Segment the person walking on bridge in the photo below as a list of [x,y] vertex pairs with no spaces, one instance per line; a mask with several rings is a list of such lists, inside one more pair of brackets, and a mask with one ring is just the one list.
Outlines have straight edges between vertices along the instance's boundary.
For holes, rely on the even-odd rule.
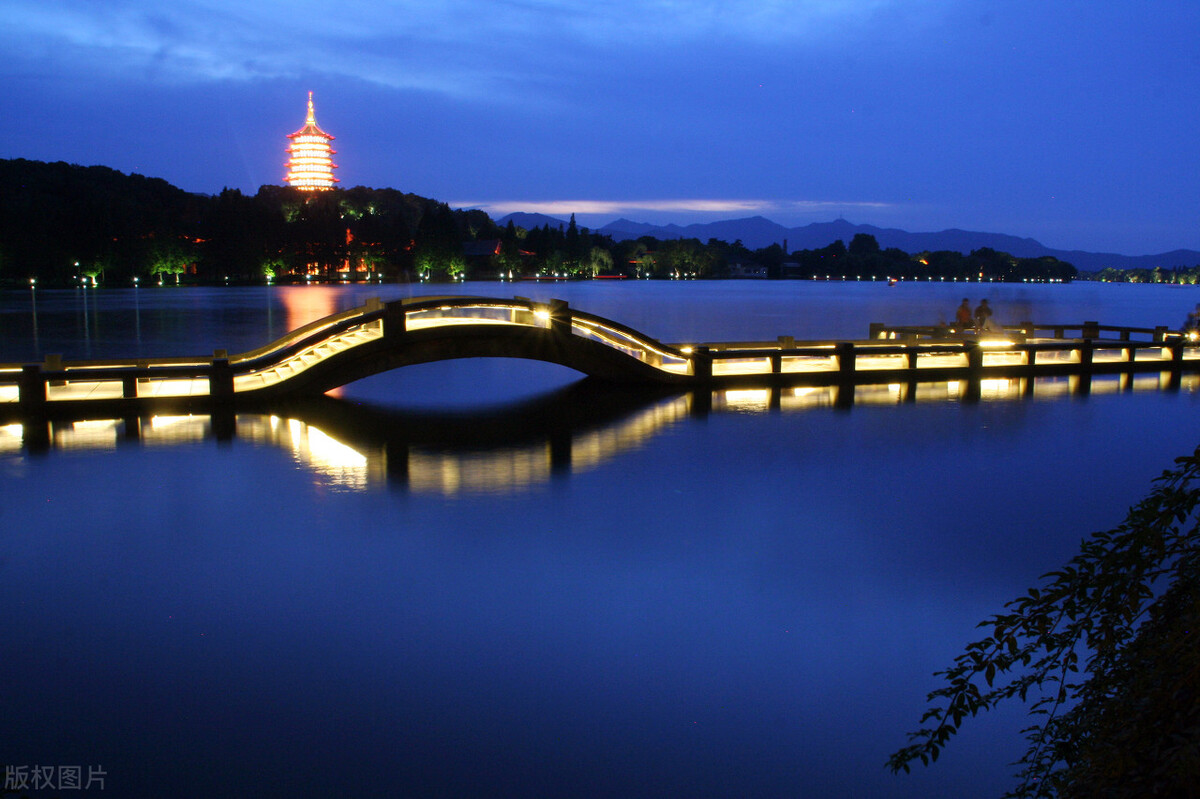
[[974,310],[974,320],[976,331],[980,332],[993,329],[991,319],[993,315],[993,311],[989,304],[987,299],[982,299],[980,305]]

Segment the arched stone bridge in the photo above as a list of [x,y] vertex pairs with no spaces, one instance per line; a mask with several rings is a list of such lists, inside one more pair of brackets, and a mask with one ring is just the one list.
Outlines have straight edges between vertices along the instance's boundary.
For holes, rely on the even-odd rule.
[[687,387],[754,385],[814,386],[929,382],[950,380],[1029,379],[1070,375],[1160,373],[1171,376],[1200,370],[1200,351],[1195,343],[1164,328],[1116,328],[1085,321],[1082,325],[1038,325],[1028,322],[978,336],[970,331],[872,326],[870,340],[798,342],[784,335],[773,341],[668,344],[613,321],[568,307],[567,302],[451,296],[369,301],[366,305],[312,322],[259,349],[231,356],[219,349],[211,357],[146,359],[131,361],[66,361],[50,355],[43,364],[0,364],[0,404],[27,412],[75,401],[134,403],[269,401],[320,394],[371,375],[414,364],[475,357],[515,357],[555,363],[606,381]]
[[365,377],[409,365],[462,358],[503,357],[537,360],[562,365],[586,375],[616,382],[655,383],[685,383],[689,380],[691,359],[682,348],[666,344],[610,320],[569,308],[565,302],[554,300],[544,304],[521,298],[510,300],[461,297],[442,297],[382,302],[375,300],[363,307],[311,324],[259,351],[230,359],[236,393],[250,392],[265,397],[299,394],[319,394]]

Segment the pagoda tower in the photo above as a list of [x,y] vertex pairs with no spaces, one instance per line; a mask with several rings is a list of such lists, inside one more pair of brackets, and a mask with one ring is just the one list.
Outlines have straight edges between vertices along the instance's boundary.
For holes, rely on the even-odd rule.
[[338,180],[332,174],[337,165],[332,162],[332,155],[336,152],[328,144],[335,138],[322,130],[316,123],[313,102],[313,92],[309,91],[305,126],[287,137],[291,140],[288,146],[289,159],[286,164],[287,172],[284,180],[289,186],[305,191],[321,191],[331,189]]

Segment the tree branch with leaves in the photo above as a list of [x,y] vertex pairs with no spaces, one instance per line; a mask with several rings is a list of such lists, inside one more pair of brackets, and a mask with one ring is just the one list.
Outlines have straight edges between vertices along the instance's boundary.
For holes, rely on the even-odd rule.
[[914,762],[932,763],[966,719],[1014,698],[1030,702],[1035,724],[1025,729],[1029,747],[1017,764],[1019,784],[1009,796],[1032,797],[1136,796],[1157,795],[1200,797],[1200,587],[1200,448],[1157,478],[1153,492],[1133,508],[1119,527],[1086,538],[1078,555],[1061,569],[1044,575],[1043,584],[1005,605],[1005,611],[979,624],[991,634],[967,646],[951,667],[937,674],[946,684],[927,696],[931,706],[920,721],[928,725],[908,735],[910,744],[889,757],[890,770],[908,772]]

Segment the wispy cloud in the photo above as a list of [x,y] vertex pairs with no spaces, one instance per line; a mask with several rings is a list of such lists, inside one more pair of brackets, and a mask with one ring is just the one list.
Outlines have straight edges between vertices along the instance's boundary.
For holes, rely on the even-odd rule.
[[455,207],[481,209],[495,217],[519,212],[538,213],[561,217],[573,214],[597,216],[620,216],[640,213],[667,214],[674,213],[689,217],[731,214],[774,214],[791,218],[808,215],[825,215],[859,211],[882,211],[895,207],[890,203],[863,201],[770,200],[748,199],[693,199],[624,200],[563,200],[541,201],[507,200],[479,202],[452,202]]
[[355,78],[388,86],[462,95],[497,94],[509,85],[530,80],[554,80],[548,63],[561,70],[595,52],[616,53],[652,40],[657,54],[683,50],[695,39],[768,43],[782,39],[827,40],[831,26],[861,24],[883,9],[900,6],[900,0],[621,0],[605,3],[584,3],[573,0],[447,0],[433,4],[423,0],[359,1],[333,5],[313,0],[182,0],[165,5],[153,0],[6,0],[0,14],[0,40],[9,59],[51,62],[63,67],[175,81],[238,80],[321,74]]
[[680,200],[639,200],[621,201],[599,200],[505,201],[451,203],[459,207],[481,208],[491,214],[503,215],[516,212],[541,213],[551,215],[583,214],[616,215],[640,211],[667,212],[753,213],[767,209],[771,204],[765,201],[716,199],[684,199]]
[[248,4],[214,0],[175,3],[165,6],[145,0],[108,0],[104,3],[69,0],[51,5],[34,0],[8,0],[0,15],[0,38],[11,61],[27,60],[63,74],[175,83],[286,78],[317,75],[352,78],[397,88],[409,88],[459,95],[482,83],[482,65],[470,63],[475,58],[425,57],[446,44],[437,26],[425,27],[426,14],[386,14],[381,6],[362,4],[336,8],[303,0],[286,4],[265,0]]

